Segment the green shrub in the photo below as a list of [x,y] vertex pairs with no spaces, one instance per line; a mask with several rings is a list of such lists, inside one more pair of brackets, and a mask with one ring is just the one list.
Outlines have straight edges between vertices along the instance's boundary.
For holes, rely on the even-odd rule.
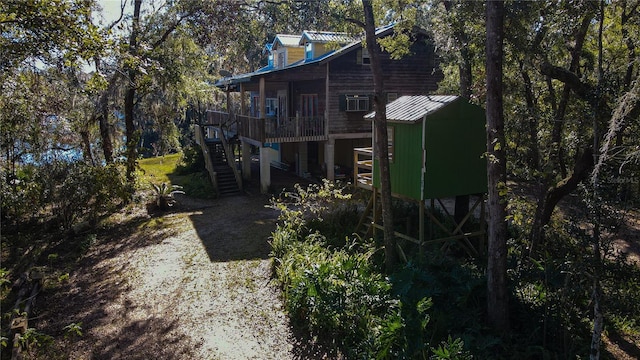
[[27,165],[17,171],[16,179],[10,184],[2,183],[2,211],[16,224],[37,220],[41,222],[50,221],[64,230],[70,229],[73,225],[81,221],[93,220],[116,209],[127,196],[126,183],[123,170],[121,166],[114,164],[103,166],[93,166],[80,162],[55,161],[38,165]]
[[185,194],[185,192],[179,189],[182,189],[182,187],[178,185],[169,185],[165,183],[160,184],[162,185],[152,184],[152,186],[154,197],[154,204],[156,208],[162,211],[166,211],[176,203],[175,194]]
[[193,173],[204,172],[206,171],[204,157],[200,148],[196,145],[192,145],[184,148],[182,152],[182,155],[176,167],[175,172],[176,175],[184,175]]
[[[327,336],[338,345],[349,358],[383,359],[426,358],[431,351],[430,342],[444,341],[441,353],[463,359],[466,352],[457,350],[464,343],[460,340],[446,342],[449,328],[455,328],[458,333],[464,333],[458,326],[463,326],[478,313],[470,312],[463,318],[467,306],[477,307],[477,287],[482,285],[477,272],[470,269],[454,269],[453,262],[445,264],[441,259],[430,264],[432,268],[442,267],[447,274],[439,277],[430,273],[431,268],[423,264],[409,263],[396,274],[386,278],[380,271],[381,266],[372,260],[380,250],[371,239],[351,239],[347,236],[353,229],[347,220],[336,225],[324,223],[355,213],[352,217],[358,219],[356,207],[349,204],[341,189],[336,189],[332,184],[325,182],[322,187],[317,186],[306,189],[296,186],[296,192],[284,194],[270,205],[282,211],[276,229],[272,234],[271,243],[276,276],[282,286],[286,308],[293,323],[319,336]],[[430,324],[434,313],[432,295],[443,308],[437,312],[435,327]],[[450,286],[457,290],[450,293],[444,290]],[[333,239],[328,239],[322,231],[330,233]]]

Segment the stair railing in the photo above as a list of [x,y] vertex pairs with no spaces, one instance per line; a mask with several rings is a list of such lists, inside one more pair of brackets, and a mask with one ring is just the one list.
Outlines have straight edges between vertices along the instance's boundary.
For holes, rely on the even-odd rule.
[[206,143],[202,127],[196,124],[195,126],[196,143],[200,145],[205,161],[205,166],[209,174],[216,195],[219,194],[219,189],[217,179],[217,174],[214,168],[209,149]]
[[[221,127],[220,136],[223,147],[224,147],[226,159],[228,164],[231,168],[234,174],[235,179],[239,189],[242,193],[243,189],[242,179],[235,162],[235,158],[227,141],[225,134],[225,128]],[[235,122],[235,121],[230,122],[231,124]]]

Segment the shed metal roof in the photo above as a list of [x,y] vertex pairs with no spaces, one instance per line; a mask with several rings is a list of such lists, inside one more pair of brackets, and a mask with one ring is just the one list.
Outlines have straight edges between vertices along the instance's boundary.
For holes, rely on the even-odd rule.
[[[402,96],[390,103],[386,105],[386,113],[387,121],[394,122],[410,122],[414,123],[420,121],[426,116],[437,111],[458,99],[460,96],[450,95],[416,95],[414,96]],[[364,116],[365,119],[373,119],[375,116],[375,111]]]

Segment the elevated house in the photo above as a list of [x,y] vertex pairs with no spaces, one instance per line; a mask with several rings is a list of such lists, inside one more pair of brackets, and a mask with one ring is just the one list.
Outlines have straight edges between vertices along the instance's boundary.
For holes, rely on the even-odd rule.
[[[241,101],[239,115],[214,111],[208,112],[208,122],[203,126],[223,126],[238,137],[242,151],[241,171],[244,178],[250,178],[250,146],[259,148],[261,190],[266,193],[270,185],[270,170],[272,166],[294,171],[301,176],[320,175],[332,180],[353,176],[354,148],[371,146],[372,122],[362,117],[373,109],[373,82],[368,51],[363,45],[361,37],[354,37],[344,33],[304,31],[300,36],[279,34],[266,48],[270,60],[267,66],[254,72],[242,74],[226,74],[216,85],[228,92],[239,92]],[[403,95],[429,94],[436,90],[442,76],[432,42],[424,31],[417,29],[410,33],[413,39],[409,55],[399,59],[392,59],[389,53],[384,51],[381,55],[386,95],[390,102]],[[394,34],[393,25],[377,29],[376,36],[380,38]]]

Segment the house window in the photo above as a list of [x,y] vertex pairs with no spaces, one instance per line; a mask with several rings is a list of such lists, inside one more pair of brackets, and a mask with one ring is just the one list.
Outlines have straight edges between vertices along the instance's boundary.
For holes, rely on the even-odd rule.
[[305,45],[305,58],[306,60],[310,60],[313,59],[313,43],[310,43],[310,42]]
[[398,93],[392,92],[388,93],[387,94],[387,103],[390,103],[394,101],[398,98]]
[[265,112],[267,116],[276,116],[277,114],[278,105],[277,98],[266,98],[265,107]]
[[270,67],[274,66],[274,57],[272,53],[271,52],[268,56],[268,66],[270,66]]
[[301,94],[301,117],[313,117],[318,116],[319,111],[318,110],[318,94]]
[[350,111],[354,112],[361,111],[367,111],[370,109],[369,104],[369,97],[365,95],[346,95],[346,111]]

